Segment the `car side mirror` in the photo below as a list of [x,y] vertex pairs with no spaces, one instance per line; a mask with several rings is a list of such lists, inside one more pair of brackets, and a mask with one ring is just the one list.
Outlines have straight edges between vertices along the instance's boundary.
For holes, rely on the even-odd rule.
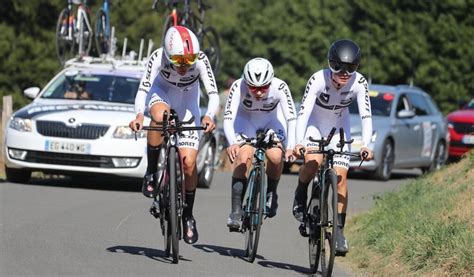
[[397,117],[400,118],[412,118],[416,116],[414,115],[416,115],[414,110],[409,110],[403,109],[405,110],[402,110],[397,113]]
[[38,87],[31,87],[24,90],[24,96],[30,99],[35,99],[38,95],[40,91],[40,88]]

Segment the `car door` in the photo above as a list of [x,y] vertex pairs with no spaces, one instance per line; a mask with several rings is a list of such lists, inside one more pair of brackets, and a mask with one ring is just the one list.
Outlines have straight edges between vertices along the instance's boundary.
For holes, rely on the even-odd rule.
[[406,116],[412,109],[406,93],[402,93],[398,99],[396,108],[394,129],[393,136],[394,134],[395,152],[395,164],[399,167],[410,166],[414,163],[413,158],[413,153],[418,153],[421,149],[419,145],[420,144],[421,128],[420,123],[418,122],[413,112],[411,116]]
[[419,92],[409,92],[407,95],[410,105],[415,112],[416,115],[413,120],[421,127],[418,134],[418,141],[416,151],[412,153],[412,160],[418,165],[425,165],[430,163],[432,153],[436,145],[438,132],[441,127],[437,121],[437,116],[431,108],[425,95]]

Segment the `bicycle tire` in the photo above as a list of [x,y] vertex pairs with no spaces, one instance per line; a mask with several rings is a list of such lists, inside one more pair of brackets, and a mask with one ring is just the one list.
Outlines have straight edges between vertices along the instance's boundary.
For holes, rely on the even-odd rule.
[[319,212],[318,208],[320,204],[315,201],[319,201],[315,197],[320,198],[319,191],[315,191],[315,187],[316,185],[313,179],[312,187],[311,198],[308,204],[308,208],[307,223],[309,228],[308,247],[310,270],[312,274],[316,273],[318,269],[321,250],[320,239],[320,227],[318,226],[319,222]]
[[249,255],[248,256],[248,261],[253,263],[256,257],[258,246],[262,222],[264,209],[266,200],[265,185],[265,179],[262,170],[263,166],[262,164],[256,167],[254,176],[252,193],[250,196],[252,200],[249,208],[250,214],[250,220],[249,222],[247,246]]
[[162,205],[163,209],[162,217],[163,223],[159,222],[162,224],[164,240],[165,255],[166,257],[170,257],[171,251],[171,233],[170,228],[171,228],[168,214],[169,212],[169,201],[170,197],[169,192],[169,186],[164,186],[162,196],[160,200],[160,205]]
[[106,28],[108,25],[107,23],[108,19],[106,14],[103,10],[102,8],[97,11],[96,17],[95,28],[95,41],[98,55],[106,54],[109,52],[110,38],[109,39],[110,32],[107,32]]
[[64,20],[68,21],[69,13],[67,7],[61,11],[57,21],[56,30],[56,50],[59,61],[61,65],[64,65],[66,61],[74,57],[75,40],[74,39],[74,28],[72,28],[72,39],[67,39],[67,30],[61,30],[63,26],[63,22]]
[[169,216],[172,254],[173,263],[178,263],[179,257],[179,230],[178,226],[179,222],[178,207],[177,180],[176,169],[176,161],[177,153],[175,147],[171,147],[168,154],[169,162],[169,193],[170,199]]
[[217,31],[211,26],[204,28],[201,32],[198,37],[200,40],[202,50],[207,56],[211,65],[215,77],[218,73],[220,65],[220,52],[219,37]]
[[335,246],[336,240],[335,235],[335,231],[337,227],[337,207],[338,203],[337,184],[337,175],[333,169],[329,169],[325,171],[324,177],[323,196],[321,200],[321,211],[320,215],[322,224],[321,229],[320,239],[321,255],[320,253],[321,271],[323,276],[331,276],[334,264],[335,256]]

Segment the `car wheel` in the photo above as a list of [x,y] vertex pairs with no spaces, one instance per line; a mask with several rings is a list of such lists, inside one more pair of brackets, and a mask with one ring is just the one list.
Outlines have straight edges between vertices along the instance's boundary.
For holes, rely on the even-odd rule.
[[5,166],[5,170],[6,176],[7,181],[15,183],[27,183],[30,181],[31,177],[31,171],[29,170],[21,169],[9,168]]
[[439,170],[446,162],[446,147],[444,143],[445,142],[440,141],[437,145],[433,159],[429,167],[422,168],[423,173],[427,173],[432,172],[436,170]]
[[214,171],[214,165],[216,152],[215,143],[210,143],[207,149],[205,156],[205,160],[203,168],[199,173],[198,176],[198,187],[205,188],[209,188],[211,185],[213,177]]
[[383,145],[382,152],[381,160],[378,167],[374,172],[374,176],[376,179],[386,181],[390,179],[391,173],[393,168],[394,160],[394,148],[392,143],[390,140],[386,140]]

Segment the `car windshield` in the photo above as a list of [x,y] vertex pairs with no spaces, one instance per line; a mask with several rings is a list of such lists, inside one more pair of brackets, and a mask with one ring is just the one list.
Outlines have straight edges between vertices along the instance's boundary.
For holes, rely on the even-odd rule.
[[134,104],[135,96],[139,85],[139,79],[134,77],[121,76],[101,74],[94,74],[77,71],[66,71],[57,78],[55,80],[51,85],[47,87],[41,97],[47,99],[72,99],[100,101]]
[[[390,116],[391,109],[392,107],[392,103],[394,99],[394,94],[387,92],[369,91],[369,94],[371,103],[371,107],[372,115],[377,116]],[[357,102],[353,101],[349,107],[350,114],[358,114],[359,112]]]

